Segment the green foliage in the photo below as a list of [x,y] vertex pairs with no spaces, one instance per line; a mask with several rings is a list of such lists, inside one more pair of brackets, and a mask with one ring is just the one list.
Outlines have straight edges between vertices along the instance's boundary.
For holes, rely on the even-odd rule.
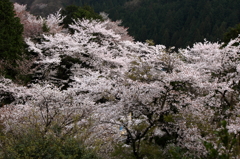
[[239,0],[203,0],[199,1],[187,0],[123,0],[106,0],[102,1],[90,0],[72,0],[73,3],[80,6],[86,4],[91,6],[98,12],[107,12],[112,20],[122,19],[124,26],[129,27],[129,33],[138,41],[144,41],[147,39],[153,39],[156,44],[163,44],[167,46],[176,46],[176,48],[188,46],[196,42],[203,41],[205,37],[209,41],[220,41],[224,32],[226,32],[227,28],[236,25],[240,20],[239,11],[240,5]]
[[73,20],[81,19],[85,18],[86,19],[97,19],[102,20],[102,17],[98,14],[94,12],[93,8],[92,8],[89,6],[87,6],[79,7],[75,5],[72,5],[68,6],[60,12],[64,16],[66,16],[64,20],[63,21],[64,27],[68,27],[68,25],[73,23]]
[[[180,48],[191,45],[196,42],[203,41],[205,37],[207,40],[214,41],[222,40],[223,36],[227,29],[239,23],[240,19],[239,9],[240,7],[240,0],[203,0],[199,1],[187,0],[113,0],[57,0],[59,1],[49,0],[48,7],[42,9],[38,9],[35,7],[31,7],[31,4],[30,0],[13,0],[11,1],[22,3],[27,3],[29,8],[31,8],[31,12],[36,14],[51,13],[56,11],[61,3],[63,7],[73,4],[79,6],[89,5],[97,12],[104,12],[108,13],[110,18],[114,20],[120,19],[123,21],[123,25],[129,28],[129,33],[138,41],[144,41],[147,39],[153,39],[156,44],[162,44],[168,47],[172,46],[176,46],[176,48]],[[69,12],[63,15],[69,15],[64,23],[69,24],[72,22],[70,17],[75,18],[72,13],[77,12],[76,16],[85,15],[88,19],[92,12],[88,10],[78,11],[77,7],[69,7]],[[39,3],[46,3],[45,0],[38,0]]]
[[24,47],[24,43],[22,35],[23,31],[23,27],[20,23],[20,22],[19,18],[15,17],[15,14],[13,8],[13,3],[8,0],[1,0],[0,3],[0,51],[0,58],[1,60],[5,60],[13,64],[13,65],[17,65],[14,62],[15,60],[20,58],[20,56],[23,52]]
[[151,46],[154,46],[155,44],[154,40],[150,39],[147,39],[146,42],[147,43]]
[[172,115],[170,113],[169,115],[165,115],[164,117],[164,121],[167,122],[174,122],[175,121]]
[[[140,157],[139,158],[158,159],[190,159],[194,158],[197,159],[197,157],[191,156],[187,156],[184,154],[188,151],[185,149],[183,149],[173,144],[170,144],[167,148],[163,149],[157,145],[152,143],[152,144],[146,142],[142,142],[141,147]],[[120,159],[137,159],[133,154],[130,146],[125,144],[117,144],[119,145],[115,146],[114,151],[112,154],[113,158]]]
[[26,66],[19,66],[28,60],[28,52],[24,49],[27,47],[23,39],[22,32],[23,34],[23,27],[21,23],[19,18],[15,17],[14,9],[13,7],[13,3],[8,0],[1,0],[0,3],[0,57],[0,75],[2,75],[13,80],[17,81],[21,83],[27,83],[28,80],[29,82],[29,75],[25,74],[29,68]]
[[183,149],[175,145],[169,145],[166,149],[165,153],[164,154],[164,158],[173,159],[197,159],[197,157],[195,156],[187,156],[184,154],[188,151],[185,149]]
[[27,130],[23,130],[16,135],[16,132],[12,133],[8,133],[1,136],[1,143],[0,158],[9,159],[16,159],[35,158],[54,159],[52,158],[71,159],[96,159],[98,158],[93,151],[86,149],[82,143],[83,143],[79,137],[69,135],[64,137],[59,137],[55,134],[50,133],[48,134],[44,134],[40,131],[34,128],[28,128]]
[[112,155],[113,158],[120,159],[134,159],[134,155],[133,154],[130,146],[128,145],[123,144],[121,143],[122,144],[117,144],[114,148],[114,150],[111,155]]
[[133,61],[131,62],[132,66],[130,71],[126,73],[126,77],[129,78],[134,81],[149,82],[153,80],[154,79],[154,75],[153,77],[151,70],[151,65],[150,67],[147,63],[143,63],[140,67],[140,63],[143,61],[139,60],[141,61]]
[[50,29],[47,25],[46,21],[44,21],[42,28],[43,32],[49,32],[50,30]]
[[204,144],[204,145],[208,152],[208,159],[229,159],[234,158],[239,154],[238,149],[239,151],[239,147],[237,138],[239,138],[240,137],[236,134],[230,133],[229,132],[227,128],[227,123],[225,120],[221,122],[222,128],[219,130],[215,131],[215,134],[217,138],[217,145],[215,146],[210,142],[205,141]]
[[[229,42],[231,40],[237,38],[240,34],[240,24],[238,24],[234,27],[229,29],[228,30],[224,35],[223,42],[224,42],[224,46],[226,46]],[[234,45],[237,46],[235,45],[239,45],[239,43],[235,43]]]
[[144,141],[142,141],[141,144],[141,148],[139,152],[138,153],[139,157],[135,156],[134,155],[130,146],[125,144],[120,144],[116,146],[113,153],[112,154],[113,157],[116,157],[116,159],[140,159],[144,158],[155,159],[164,159],[163,150],[157,145],[148,143]]

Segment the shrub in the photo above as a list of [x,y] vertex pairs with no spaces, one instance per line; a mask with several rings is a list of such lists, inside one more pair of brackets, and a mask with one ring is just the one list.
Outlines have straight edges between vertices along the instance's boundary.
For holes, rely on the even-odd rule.
[[86,159],[93,159],[98,158],[93,151],[86,148],[80,138],[75,136],[71,136],[59,137],[55,134],[49,133],[51,134],[44,134],[36,128],[29,128],[28,126],[27,130],[22,130],[24,131],[17,133],[19,134],[9,132],[1,137],[1,145],[0,158],[8,159],[12,159],[19,158],[17,159],[34,158],[51,159],[55,158],[68,159],[73,159],[77,158]]

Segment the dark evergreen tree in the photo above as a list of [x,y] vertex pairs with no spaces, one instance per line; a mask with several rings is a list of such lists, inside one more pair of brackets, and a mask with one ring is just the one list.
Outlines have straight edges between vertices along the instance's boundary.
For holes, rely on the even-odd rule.
[[102,17],[98,14],[95,12],[94,12],[93,8],[89,7],[91,6],[86,6],[80,7],[75,5],[72,5],[68,6],[60,12],[64,16],[66,16],[63,21],[64,27],[68,27],[69,24],[73,23],[73,20],[80,19],[84,19],[82,18],[89,19],[97,19],[102,20]]
[[[237,38],[240,34],[240,24],[238,24],[234,27],[229,29],[224,35],[223,42],[224,40],[224,46],[228,44],[231,39],[233,39]],[[235,43],[234,45],[238,45],[240,44]]]
[[18,77],[16,76],[22,72],[18,69],[18,61],[23,59],[22,57],[25,52],[24,49],[25,45],[22,34],[23,32],[23,26],[20,22],[20,19],[16,17],[15,16],[14,10],[13,3],[8,0],[0,0],[0,69],[0,75],[4,75],[7,78],[9,78],[14,80]]
[[0,51],[0,60],[9,61],[9,62],[14,63],[15,60],[19,58],[22,53],[23,53],[24,43],[22,35],[23,31],[23,27],[21,23],[20,22],[19,18],[15,17],[14,9],[13,7],[13,3],[8,0],[1,0],[0,3]]

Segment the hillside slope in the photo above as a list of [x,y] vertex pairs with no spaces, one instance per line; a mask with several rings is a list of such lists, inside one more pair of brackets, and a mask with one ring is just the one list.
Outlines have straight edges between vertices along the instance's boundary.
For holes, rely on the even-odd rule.
[[80,5],[89,5],[93,7],[97,13],[103,11],[109,14],[109,17],[114,20],[121,19],[123,20],[123,25],[129,28],[130,35],[134,36],[137,41],[144,41],[147,39],[153,39],[158,44],[163,44],[167,46],[185,47],[199,41],[203,41],[205,37],[209,41],[220,41],[224,32],[226,32],[229,27],[233,27],[240,22],[240,0],[203,0],[199,1],[183,0],[173,0],[169,1],[165,0],[120,0],[122,1],[116,0],[62,0],[56,1],[48,0],[50,1],[42,0],[12,0],[21,3],[27,3],[31,12],[36,14],[45,15],[55,11],[60,7],[63,7],[70,4]]
[[[119,23],[107,19],[103,21],[83,19],[79,19],[69,26],[73,31],[61,27],[63,19],[59,12],[48,16],[45,20],[27,13],[24,6],[15,4],[14,8],[24,27],[24,32],[33,31],[40,26],[40,30],[33,32],[36,34],[24,34],[27,52],[32,55],[27,58],[22,58],[18,64],[18,72],[30,78],[27,82],[21,84],[6,78],[0,70],[0,158],[41,158],[50,159],[54,158],[95,159],[91,154],[91,150],[102,158],[106,159],[181,158],[227,158],[232,159],[239,158],[240,119],[239,115],[240,109],[240,60],[239,55],[240,45],[240,37],[232,40],[224,47],[220,44],[211,42],[197,43],[192,47],[185,49],[180,49],[178,53],[174,52],[163,45],[150,45],[150,43],[135,42],[125,38],[127,34],[125,29],[118,25]],[[42,29],[44,24],[50,27],[47,29]],[[9,22],[1,20],[4,25]],[[0,59],[0,68],[3,63]],[[124,35],[118,30],[123,30]],[[1,37],[2,41],[8,40]]]

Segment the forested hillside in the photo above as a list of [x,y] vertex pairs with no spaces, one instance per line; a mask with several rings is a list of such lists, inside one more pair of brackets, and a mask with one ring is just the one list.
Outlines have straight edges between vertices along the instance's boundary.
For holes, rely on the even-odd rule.
[[[0,0],[0,7],[0,101],[0,158],[7,159],[26,159],[30,158],[49,159],[57,158],[86,159],[235,159],[240,158],[240,62],[239,54],[240,46],[240,25],[228,32],[225,45],[215,42],[202,42],[196,43],[191,47],[175,51],[163,45],[153,45],[152,41],[138,42],[128,35],[127,29],[119,25],[120,21],[112,21],[103,14],[100,16],[88,7],[69,6],[62,10],[44,17],[35,16],[26,11],[26,6],[12,3],[7,0]],[[74,19],[69,21],[70,16]]]
[[[169,46],[184,47],[188,45],[191,45],[195,42],[203,41],[205,37],[209,41],[218,41],[222,39],[224,31],[225,33],[229,27],[233,27],[240,22],[240,0],[186,0],[108,0],[60,0],[56,5],[55,1],[50,1],[46,2],[43,0],[13,0],[22,3],[26,2],[29,4],[32,12],[38,14],[44,13],[48,14],[54,7],[65,6],[70,4],[81,5],[89,5],[93,7],[96,12],[104,12],[108,13],[110,18],[114,20],[121,19],[124,26],[129,27],[129,31],[130,35],[134,36],[137,41],[144,41],[147,39],[153,39],[158,44],[162,44]],[[49,4],[49,7],[43,7],[42,12],[36,4],[42,5],[46,3]],[[44,8],[47,11],[43,12]],[[35,7],[31,6],[33,3]]]

